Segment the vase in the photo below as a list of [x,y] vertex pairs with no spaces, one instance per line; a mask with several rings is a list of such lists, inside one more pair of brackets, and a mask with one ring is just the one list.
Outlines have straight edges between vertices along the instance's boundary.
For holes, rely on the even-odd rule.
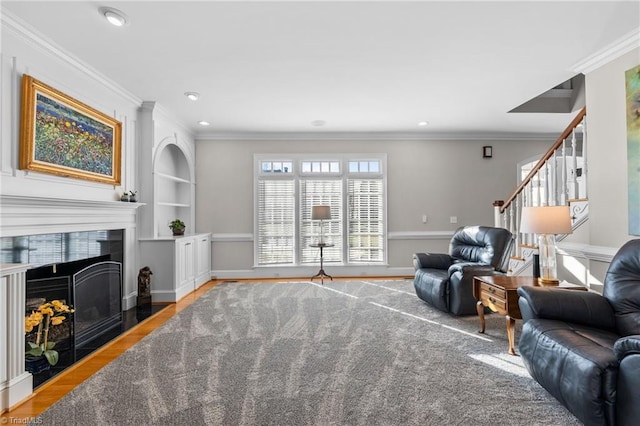
[[51,366],[48,361],[46,357],[42,356],[37,357],[25,357],[25,369],[32,374],[37,374],[43,371],[50,369]]

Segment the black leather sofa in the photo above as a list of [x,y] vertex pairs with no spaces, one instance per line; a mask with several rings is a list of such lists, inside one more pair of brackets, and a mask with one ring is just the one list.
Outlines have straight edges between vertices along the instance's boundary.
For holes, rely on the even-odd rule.
[[520,310],[525,321],[519,342],[519,350],[525,365],[532,377],[586,425],[614,425],[623,426],[640,424],[640,238],[624,244],[614,257],[605,276],[603,295],[595,293],[554,288],[522,287],[518,289]]
[[506,272],[513,244],[513,236],[507,229],[483,226],[465,226],[456,230],[450,242],[448,254],[414,253],[413,260],[415,270],[414,285],[418,298],[443,311],[456,315],[466,315],[477,314],[476,305],[477,301],[473,294],[473,276],[480,275],[489,275]]

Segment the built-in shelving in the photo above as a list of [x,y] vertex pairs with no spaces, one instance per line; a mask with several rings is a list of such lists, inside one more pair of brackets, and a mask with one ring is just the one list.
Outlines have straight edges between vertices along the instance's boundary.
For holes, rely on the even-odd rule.
[[157,155],[154,173],[155,198],[154,215],[154,236],[159,237],[171,234],[168,224],[175,219],[181,219],[187,226],[188,232],[193,231],[193,224],[190,220],[193,216],[193,185],[191,168],[183,151],[177,144],[170,143],[161,148]]
[[187,179],[159,172],[155,173],[159,178],[164,179],[170,180],[176,182],[184,183],[189,184],[191,183],[189,179]]
[[[211,238],[209,233],[196,234],[195,217],[195,177],[194,142],[189,135],[184,133],[171,122],[166,121],[162,110],[157,108],[155,102],[144,102],[139,113],[141,132],[139,171],[143,199],[149,203],[141,212],[138,238],[140,266],[149,266],[153,272],[151,287],[152,301],[159,303],[176,302],[210,279],[211,251]],[[181,219],[186,225],[185,235],[173,236],[168,224],[175,219]]]

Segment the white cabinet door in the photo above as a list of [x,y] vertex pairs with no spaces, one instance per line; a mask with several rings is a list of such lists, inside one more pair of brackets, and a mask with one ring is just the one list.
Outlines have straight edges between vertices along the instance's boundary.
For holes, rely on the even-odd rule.
[[210,233],[205,235],[200,235],[196,237],[196,280],[195,284],[197,288],[206,282],[210,280],[210,256],[211,251],[210,240]]
[[198,234],[176,237],[167,237],[155,239],[141,239],[141,263],[151,268],[154,274],[152,281],[152,294],[154,302],[176,302],[199,287],[210,279],[210,256],[211,251],[210,234]]
[[178,288],[193,287],[194,277],[195,279],[194,268],[194,238],[182,238],[176,241],[177,260],[176,269]]

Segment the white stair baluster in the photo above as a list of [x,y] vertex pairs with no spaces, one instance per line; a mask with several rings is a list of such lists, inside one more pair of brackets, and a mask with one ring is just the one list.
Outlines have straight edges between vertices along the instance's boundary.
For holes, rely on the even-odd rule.
[[549,204],[550,194],[550,177],[549,162],[547,161],[544,166],[545,189],[545,191],[543,205],[548,206]]
[[583,162],[582,169],[582,179],[584,187],[584,198],[588,198],[587,187],[587,126],[586,115],[582,121],[582,132],[583,136],[582,141],[582,164]]
[[536,199],[535,197],[536,202],[535,204],[536,206],[540,206],[542,201],[541,194],[542,188],[541,177],[540,179],[542,168],[536,173],[535,179],[536,185],[535,187],[536,191]]
[[561,182],[562,180],[561,186],[562,190],[561,201],[561,205],[566,205],[568,202],[568,191],[567,172],[567,168],[566,145],[566,139],[564,139],[562,143],[562,175]]
[[515,253],[516,256],[520,257],[520,251],[521,253],[520,244],[519,232],[520,222],[520,211],[521,193],[517,195],[515,200],[514,200],[516,208],[516,221],[514,225],[514,230],[512,233],[514,237],[514,241]]
[[579,190],[577,176],[577,152],[576,133],[574,128],[572,132],[571,144],[572,150],[572,164],[573,174],[572,172],[573,178],[573,198],[575,199],[579,198]]
[[550,203],[553,205],[558,205],[558,182],[557,175],[558,155],[558,151],[554,149],[553,156],[549,160],[550,164],[551,180],[551,187],[552,189]]

